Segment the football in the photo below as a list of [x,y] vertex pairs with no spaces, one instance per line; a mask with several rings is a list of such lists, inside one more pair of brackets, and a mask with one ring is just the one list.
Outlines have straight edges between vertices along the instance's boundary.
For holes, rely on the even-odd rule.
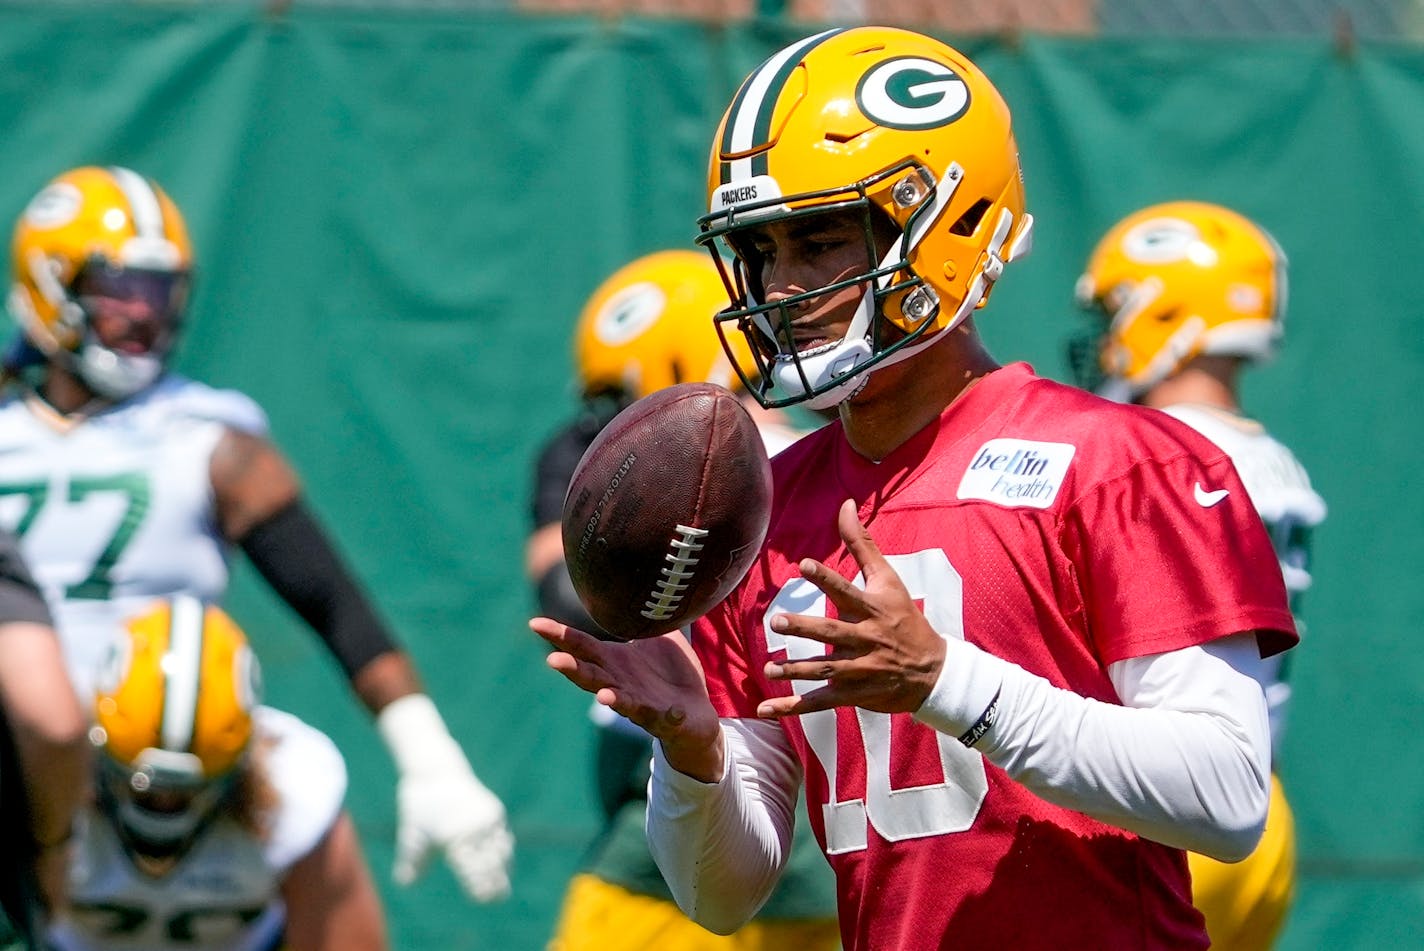
[[656,636],[684,626],[709,611],[743,578],[758,553],[768,527],[772,494],[770,464],[756,425],[733,393],[713,383],[680,383],[655,392],[626,407],[594,439],[574,472],[563,508],[562,533],[566,561],[573,585],[591,616],[613,637],[626,640]]

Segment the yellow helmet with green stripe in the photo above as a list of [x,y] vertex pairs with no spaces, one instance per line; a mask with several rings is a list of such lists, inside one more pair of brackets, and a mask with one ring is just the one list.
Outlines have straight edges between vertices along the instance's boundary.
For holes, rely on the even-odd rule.
[[[700,219],[700,243],[713,248],[723,242],[733,255],[732,267],[722,269],[733,301],[720,326],[747,334],[758,356],[760,380],[747,383],[763,404],[829,406],[855,392],[872,369],[910,356],[984,304],[1004,265],[1029,251],[1032,220],[1026,213],[1019,161],[1007,105],[987,77],[965,55],[930,37],[898,28],[831,29],[789,45],[752,72],[739,88],[718,129],[711,153],[708,184],[709,212]],[[774,303],[763,302],[755,249],[737,239],[741,230],[781,219],[849,209],[864,211],[868,243],[875,215],[892,223],[899,236],[892,246],[867,256],[876,265],[831,285]],[[779,329],[789,321],[789,308],[808,298],[850,285],[862,285],[865,296],[860,314],[841,342],[800,355],[776,343]]]
[[1252,361],[1271,358],[1283,334],[1287,283],[1286,254],[1264,228],[1229,208],[1201,201],[1172,201],[1140,209],[1117,222],[1097,244],[1077,285],[1078,302],[1096,318],[1090,347],[1079,336],[1070,346],[1070,363],[1079,384],[1116,398],[1134,400],[1200,355],[1233,356]]
[[186,595],[161,600],[127,622],[101,675],[95,702],[95,724],[90,736],[102,755],[101,805],[112,813],[122,837],[147,852],[173,851],[185,846],[211,815],[237,777],[253,737],[252,711],[260,696],[259,669],[243,632],[223,610]]

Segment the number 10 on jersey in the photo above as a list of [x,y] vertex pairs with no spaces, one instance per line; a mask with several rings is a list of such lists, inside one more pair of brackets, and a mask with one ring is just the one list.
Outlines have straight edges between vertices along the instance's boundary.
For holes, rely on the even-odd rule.
[[[987,778],[982,757],[950,736],[936,732],[942,782],[892,789],[890,764],[894,756],[890,715],[853,707],[854,728],[865,763],[865,790],[843,790],[838,780],[838,718],[851,714],[834,709],[814,712],[800,718],[810,748],[827,775],[830,801],[823,803],[826,853],[837,854],[866,849],[870,826],[885,840],[896,841],[963,832],[972,825],[987,792]],[[910,554],[886,555],[886,560],[902,579],[912,597],[923,602],[926,618],[942,637],[963,639],[962,579],[942,549],[928,549]],[[826,654],[826,645],[813,640],[776,633],[770,629],[770,618],[780,613],[826,617],[826,596],[806,579],[794,578],[782,587],[763,617],[763,630],[769,652],[785,649],[788,661],[817,658]],[[800,695],[823,685],[814,681],[792,681],[793,690]],[[864,577],[859,573],[852,583],[864,589]],[[911,722],[909,730],[930,730],[927,726]]]

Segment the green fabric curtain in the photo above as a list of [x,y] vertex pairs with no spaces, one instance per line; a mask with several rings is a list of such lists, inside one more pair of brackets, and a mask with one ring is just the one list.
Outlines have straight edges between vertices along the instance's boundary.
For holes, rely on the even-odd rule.
[[[528,484],[535,447],[573,408],[569,332],[583,300],[606,273],[640,253],[691,243],[713,128],[742,75],[808,26],[770,22],[719,28],[670,20],[528,17],[500,14],[296,9],[281,17],[233,5],[0,5],[0,131],[5,150],[0,216],[7,223],[50,175],[80,163],[125,163],[159,179],[185,210],[200,254],[197,299],[179,363],[188,373],[256,396],[353,564],[412,651],[476,769],[509,803],[520,844],[514,898],[499,908],[467,906],[442,868],[408,891],[391,886],[393,768],[335,667],[290,613],[241,567],[229,606],[252,633],[267,667],[270,702],[302,714],[340,742],[351,767],[350,803],[390,909],[397,946],[406,949],[539,949],[595,824],[585,698],[543,668],[543,651],[523,626],[533,601],[520,572]],[[1424,628],[1424,509],[1419,394],[1424,391],[1424,268],[1417,263],[1424,221],[1424,49],[1368,45],[1342,58],[1324,41],[1277,42],[1054,39],[1029,36],[1014,46],[965,40],[1014,108],[1038,242],[1033,257],[1013,266],[979,322],[997,355],[1063,378],[1062,341],[1077,328],[1071,287],[1093,242],[1117,217],[1149,201],[1195,197],[1231,204],[1271,228],[1293,261],[1288,341],[1280,360],[1249,378],[1247,405],[1299,453],[1332,509],[1316,538],[1316,586],[1306,597],[1307,641],[1294,660],[1296,702],[1281,768],[1298,814],[1303,880],[1287,949],[1411,947],[1424,932],[1424,754],[1419,728],[1424,659],[1414,640]]]

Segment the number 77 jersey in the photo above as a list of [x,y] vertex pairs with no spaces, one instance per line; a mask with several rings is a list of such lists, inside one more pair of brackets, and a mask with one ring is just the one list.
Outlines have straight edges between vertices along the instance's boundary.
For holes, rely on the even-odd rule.
[[[945,638],[961,638],[1083,696],[1118,704],[1107,668],[1116,661],[1202,644],[1240,631],[1263,630],[1268,651],[1290,646],[1294,634],[1271,544],[1226,455],[1161,413],[1120,406],[1034,376],[1026,366],[1014,365],[992,373],[886,459],[874,464],[851,451],[837,422],[817,431],[774,459],[775,501],[767,542],[744,583],[692,632],[714,704],[722,717],[749,718],[762,698],[815,689],[819,683],[769,682],[762,672],[767,661],[822,656],[826,646],[769,630],[774,614],[835,615],[821,591],[799,577],[797,560],[810,556],[863,585],[835,527],[841,502],[854,498],[862,521],[936,630]],[[1040,799],[973,750],[905,715],[843,708],[780,721],[804,769],[810,821],[837,877],[842,934],[848,951],[924,951],[941,948],[1205,948],[1200,916],[1192,909],[1184,854]],[[1226,489],[1207,506],[1197,496]]]
[[23,555],[50,605],[72,679],[81,699],[92,696],[94,675],[124,615],[157,597],[183,592],[211,602],[220,599],[228,583],[227,546],[217,531],[208,460],[228,424],[264,427],[261,411],[245,397],[172,376],[140,394],[87,418],[63,418],[32,394],[17,394],[0,403],[0,526],[17,534]]

